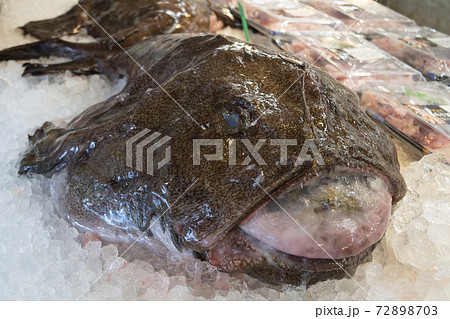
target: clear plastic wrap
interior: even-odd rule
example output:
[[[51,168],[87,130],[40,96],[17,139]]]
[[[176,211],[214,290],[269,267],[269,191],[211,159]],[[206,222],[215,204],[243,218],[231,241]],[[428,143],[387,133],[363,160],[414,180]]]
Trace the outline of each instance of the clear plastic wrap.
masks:
[[[415,27],[398,30],[378,31],[367,35],[368,39],[374,44],[385,51],[395,56],[401,60],[422,72],[428,79],[442,81],[449,86],[450,82],[450,36],[426,27]]]
[[[283,0],[279,1],[271,0],[244,0],[240,1],[243,6],[249,24],[264,33],[273,34],[284,33],[292,31],[307,30],[345,30],[345,26],[341,21],[323,13],[309,6],[294,0]]]
[[[322,68],[331,75],[341,82],[352,88],[357,89],[363,82],[384,81],[426,81],[420,73],[394,57],[376,47],[361,37],[353,33],[349,33],[345,35],[336,31],[321,32],[313,31],[309,32],[299,32],[290,36],[280,37],[276,39],[278,45],[287,51],[316,66]]]
[[[430,150],[446,149],[450,148],[450,90],[444,85],[434,82],[426,83],[388,83],[384,84],[376,83],[369,83],[359,91],[360,94],[361,106],[373,117],[387,126],[417,147],[426,153]]]
[[[342,1],[332,0],[305,0],[304,2],[325,13],[340,20],[348,26],[351,26],[351,31],[360,32],[374,28],[381,28],[385,29],[390,28],[402,28],[416,25],[414,21],[372,0],[346,0]]]

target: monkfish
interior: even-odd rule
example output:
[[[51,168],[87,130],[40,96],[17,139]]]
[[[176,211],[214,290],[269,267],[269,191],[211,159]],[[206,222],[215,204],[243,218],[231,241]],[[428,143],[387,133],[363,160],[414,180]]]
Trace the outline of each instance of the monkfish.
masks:
[[[30,144],[20,163],[19,174],[43,174],[51,179],[51,192],[58,213],[80,229],[111,241],[136,241],[150,249],[155,239],[169,250],[192,255],[208,262],[223,272],[244,273],[267,282],[300,285],[351,274],[360,263],[370,258],[371,252],[386,230],[393,205],[405,195],[405,184],[400,172],[395,148],[385,133],[360,108],[357,96],[326,73],[288,54],[270,51],[236,39],[208,33],[200,34],[183,33],[153,36],[128,47],[127,51],[105,53],[97,47],[78,52],[77,45],[54,41],[51,54],[77,58],[73,61],[55,65],[32,64],[27,66],[30,75],[79,70],[95,70],[112,78],[128,76],[127,84],[121,92],[81,113],[63,127],[46,122],[29,138]],[[27,58],[26,49],[16,50],[16,58]]]

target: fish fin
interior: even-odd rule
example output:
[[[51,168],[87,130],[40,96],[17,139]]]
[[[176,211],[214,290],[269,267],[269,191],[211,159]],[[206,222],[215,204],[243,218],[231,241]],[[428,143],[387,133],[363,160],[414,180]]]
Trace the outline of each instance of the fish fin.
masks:
[[[51,122],[45,122],[42,127],[36,130],[34,134],[28,136],[29,142],[29,147],[23,156],[19,166],[19,174],[35,173],[40,174],[51,175],[62,168],[75,156],[86,152],[87,144],[83,134],[87,134],[86,130],[81,130],[57,127]]]
[[[78,59],[88,57],[96,57],[100,58],[105,57],[112,53],[116,48],[105,42],[93,43],[75,43],[58,39],[49,39],[51,40],[40,41],[23,45],[21,45],[5,49],[0,52],[0,61],[13,60],[23,60],[36,59],[42,57],[51,57],[49,56],[63,57],[73,59]]]
[[[41,41],[9,48],[0,51],[0,61],[15,60],[22,60],[33,59],[43,57],[48,57],[54,53],[55,53],[57,45],[60,40],[55,39],[50,41]],[[57,44],[55,48],[53,48],[53,44]]]
[[[102,73],[99,66],[95,60],[95,59],[87,57],[89,58],[83,58],[64,63],[54,64],[34,64],[26,63],[23,65],[25,69],[22,76],[37,76],[53,74],[59,74],[68,71],[75,75],[82,75],[97,74]]]
[[[70,10],[66,13],[52,19],[32,21],[19,28],[24,32],[25,36],[28,34],[41,40],[46,40],[67,35],[71,35],[76,34],[86,21],[86,17],[84,17],[82,9],[77,5]]]

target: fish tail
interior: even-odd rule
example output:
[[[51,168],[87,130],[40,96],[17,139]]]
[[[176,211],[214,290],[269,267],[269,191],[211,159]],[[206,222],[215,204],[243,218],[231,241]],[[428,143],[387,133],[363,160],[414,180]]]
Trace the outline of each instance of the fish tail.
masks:
[[[24,32],[25,36],[28,34],[41,40],[48,40],[53,38],[60,37],[66,35],[72,35],[78,33],[83,26],[86,21],[83,15],[83,11],[77,6],[75,6],[66,13],[55,18],[46,20],[32,21],[19,28]]]
[[[54,74],[59,74],[68,71],[75,75],[82,75],[97,74],[102,73],[99,66],[97,62],[94,58],[88,57],[74,60],[69,62],[56,64],[36,64],[26,63],[23,65],[25,69],[22,76],[38,76]]]
[[[49,39],[51,40],[40,41],[23,45],[13,47],[0,51],[0,61],[13,60],[21,60],[36,59],[42,57],[51,57],[49,56],[63,57],[73,59],[78,59],[90,56],[99,56],[106,55],[113,50],[111,50],[106,43],[75,43],[57,39]]]
[[[0,61],[13,60],[22,60],[33,59],[43,57],[55,56],[72,58],[76,58],[79,53],[78,51],[69,50],[70,46],[70,43],[62,40],[56,39],[52,39],[50,40],[40,41],[28,44],[13,47],[0,51]]]
[[[32,59],[42,57],[46,57],[50,56],[52,52],[48,49],[51,47],[49,41],[39,41],[41,42],[36,42],[28,44],[13,47],[5,49],[0,52],[0,61],[15,60],[21,60]]]

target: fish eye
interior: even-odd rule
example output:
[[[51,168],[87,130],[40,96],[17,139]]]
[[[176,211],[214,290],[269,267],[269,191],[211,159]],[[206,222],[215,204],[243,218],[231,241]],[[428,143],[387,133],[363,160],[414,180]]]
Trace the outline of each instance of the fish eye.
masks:
[[[224,119],[228,125],[232,127],[236,127],[238,126],[240,121],[240,115],[231,111],[227,111],[222,114]]]

